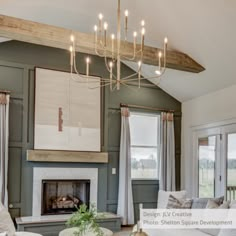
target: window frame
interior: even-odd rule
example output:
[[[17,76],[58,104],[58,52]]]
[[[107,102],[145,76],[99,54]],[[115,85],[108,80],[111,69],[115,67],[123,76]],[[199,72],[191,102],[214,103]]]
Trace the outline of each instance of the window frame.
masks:
[[[151,146],[145,145],[132,145],[132,138],[130,141],[130,148],[148,148],[146,149],[155,148],[157,151],[157,169],[156,167],[157,174],[157,178],[136,178],[132,177],[132,167],[130,167],[131,169],[131,180],[134,181],[154,181],[158,181],[159,179],[159,172],[160,154],[160,149],[161,145],[160,140],[161,122],[161,114],[160,112],[156,112],[144,111],[130,110],[130,116],[131,118],[132,114],[143,116],[149,116],[155,117],[159,120],[156,122],[159,123],[159,133],[158,135],[158,130],[156,131],[157,137],[157,145],[155,146],[149,145]],[[131,129],[130,131],[130,138],[131,136]],[[132,157],[132,151],[131,153],[131,159]],[[130,122],[130,127],[131,125],[131,120]],[[157,125],[158,127],[158,124]]]

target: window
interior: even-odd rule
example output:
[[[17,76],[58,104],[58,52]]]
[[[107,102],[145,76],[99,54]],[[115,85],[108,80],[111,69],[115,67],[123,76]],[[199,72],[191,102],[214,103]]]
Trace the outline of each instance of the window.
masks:
[[[132,179],[158,179],[158,165],[160,145],[159,146],[160,134],[160,115],[147,113],[143,113],[131,112],[130,119],[131,144],[131,175]]]

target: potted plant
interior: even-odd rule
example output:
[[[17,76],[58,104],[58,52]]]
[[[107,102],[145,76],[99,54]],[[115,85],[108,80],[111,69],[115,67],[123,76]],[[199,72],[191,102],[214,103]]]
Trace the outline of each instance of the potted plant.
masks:
[[[89,209],[86,204],[82,204],[78,209],[77,207],[77,211],[74,213],[72,215],[69,219],[66,224],[69,227],[75,227],[77,228],[75,232],[74,231],[74,235],[79,236],[85,236],[86,234],[86,232],[93,232],[95,236],[103,236],[104,234],[100,227],[99,226],[96,222],[97,215],[97,211],[94,205],[91,205],[91,207]]]

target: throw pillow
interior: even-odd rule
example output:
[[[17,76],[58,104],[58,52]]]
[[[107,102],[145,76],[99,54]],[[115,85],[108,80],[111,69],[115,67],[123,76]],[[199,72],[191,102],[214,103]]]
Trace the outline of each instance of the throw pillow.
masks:
[[[171,195],[177,198],[178,199],[186,199],[186,192],[185,190],[181,191],[176,191],[172,192],[168,191],[159,190],[158,195],[158,203],[157,205],[158,209],[166,209],[168,202],[169,196]]]
[[[192,209],[202,209],[206,208],[208,201],[211,198],[194,198],[192,202]],[[222,204],[224,200],[224,199],[223,195],[222,197],[217,198],[213,198],[211,199],[218,203]]]
[[[7,232],[7,235],[10,236],[16,235],[15,234],[15,228],[12,220],[9,213],[8,212],[5,208],[1,208],[0,211],[0,233]]]
[[[217,202],[212,199],[209,199],[206,206],[206,209],[217,209],[215,208],[220,209],[228,209],[230,205],[230,202],[228,201],[224,201],[223,203]]]
[[[167,209],[189,209],[191,208],[192,200],[190,199],[178,199],[172,195],[170,195],[168,200]]]

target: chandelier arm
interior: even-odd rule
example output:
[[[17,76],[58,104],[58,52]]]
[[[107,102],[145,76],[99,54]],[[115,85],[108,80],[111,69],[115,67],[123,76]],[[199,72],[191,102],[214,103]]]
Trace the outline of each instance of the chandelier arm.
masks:
[[[106,54],[104,58],[106,68],[109,73],[111,72],[111,71],[108,64]]]
[[[92,78],[90,77],[89,76],[87,80],[89,81],[79,81],[80,78],[77,79],[73,77],[70,78],[75,82],[83,84],[81,83],[94,83],[97,81],[93,80],[89,80]],[[104,82],[109,82],[109,80],[107,79],[101,80],[103,79],[98,79],[99,81]]]
[[[160,78],[158,84],[160,84],[162,79],[162,75],[165,73],[166,69],[166,67],[164,67],[164,70],[163,68],[161,75],[157,78]],[[151,77],[151,79],[152,79],[152,78]]]
[[[140,84],[140,88],[143,87],[149,86],[147,87],[152,87],[156,88],[156,86],[160,85],[157,83],[153,84],[155,83],[151,84],[148,84],[144,82]],[[125,84],[128,86],[133,86],[137,89],[138,89],[137,84],[138,86],[137,82],[130,82]]]
[[[125,86],[129,89],[133,91],[137,92],[137,87],[136,89],[132,87],[131,87],[127,84],[121,81],[121,84]]]
[[[75,75],[79,76],[81,78],[75,78],[74,75],[73,77],[74,73],[71,73],[71,79],[76,82],[81,83],[94,83],[93,79],[94,80],[98,80],[104,82],[108,82],[109,80],[109,79],[97,77],[90,76],[86,77],[87,76],[82,77],[81,74],[77,74],[77,72]],[[79,81],[79,79],[85,79],[89,81]]]
[[[116,81],[116,76],[112,72],[111,68],[109,68],[109,65],[108,66],[107,57],[105,56],[104,61],[105,61],[105,66],[106,66],[106,68],[109,73],[112,73],[112,78],[114,77]],[[109,79],[109,81],[111,80]],[[112,84],[110,83],[110,84]],[[113,80],[113,79],[112,79]],[[112,82],[113,82],[113,81]],[[114,81],[115,82],[115,81]]]
[[[117,84],[115,81],[112,83],[115,83],[114,89],[113,87],[111,91],[113,91],[117,88]]]
[[[109,73],[111,73],[111,71],[108,64],[107,59],[107,57],[104,57],[105,63],[106,68]],[[112,73],[112,79],[114,77],[116,80],[116,77],[114,73]],[[108,80],[109,80],[109,79],[108,78]]]
[[[123,81],[124,81],[130,78],[132,78],[132,77],[137,75],[138,73],[136,71],[135,73],[120,79]]]
[[[123,59],[133,61],[135,59],[138,52],[137,53],[135,49],[134,48],[133,55],[132,57],[127,57],[121,54],[120,57],[121,55],[121,59]]]
[[[74,55],[74,69],[77,75],[81,77],[82,78],[86,79],[90,78],[91,80],[92,77],[87,76],[80,73],[79,72],[76,67],[76,59]],[[105,81],[109,81],[109,79],[101,78],[99,78],[100,80]],[[78,80],[77,82],[79,82]]]
[[[130,61],[133,61],[136,57],[136,55],[132,55],[134,56],[130,58],[125,56],[121,56],[121,60],[122,59]]]
[[[148,80],[146,79],[153,79],[158,78],[161,76],[159,75],[151,77],[142,77],[139,79],[140,78],[135,78],[127,80],[124,81],[127,82],[141,80],[146,80],[144,79]],[[123,81],[123,80],[122,79],[122,81]]]
[[[104,55],[98,52],[98,48],[96,40],[94,42],[94,46],[95,54],[100,57],[104,57]],[[99,39],[99,43],[102,43],[100,41]],[[99,32],[99,34],[100,34],[100,33]]]
[[[100,54],[97,49],[97,46],[95,46],[95,52],[98,56],[102,57],[106,57],[106,53],[107,51],[106,47],[101,43],[103,42],[100,42],[100,47],[102,47],[101,51],[102,50],[103,50],[103,54]]]
[[[130,58],[125,56],[121,54],[121,59],[132,61],[135,60],[135,59],[137,55],[138,54],[142,51],[140,50],[136,51],[134,51],[133,54],[134,55]]]
[[[161,78],[164,73],[166,69],[164,69],[162,73],[159,75],[147,77],[141,77],[140,80],[142,80],[146,79],[147,80],[152,79],[156,79]],[[139,80],[139,78],[135,78],[133,79],[129,79],[128,82],[132,81]]]
[[[102,85],[91,88],[91,87],[88,89],[95,89],[105,87],[109,85],[110,85],[109,81],[108,83],[106,83]]]
[[[95,51],[95,52],[97,56],[101,57],[105,57],[105,55],[104,54],[100,54],[97,50],[96,48]],[[104,52],[104,49],[103,50]]]
[[[71,74],[71,79],[75,82],[83,84],[84,83],[94,83],[95,81],[88,80],[84,81],[81,81],[79,80],[84,78],[76,78],[72,75]],[[77,74],[76,73],[76,75],[77,75]]]
[[[78,75],[83,78],[87,78],[86,79],[89,77],[81,74],[80,74],[78,70],[77,71],[76,62],[76,57],[74,53],[74,60],[73,58],[74,62],[73,65],[74,63],[74,70],[76,73]]]

